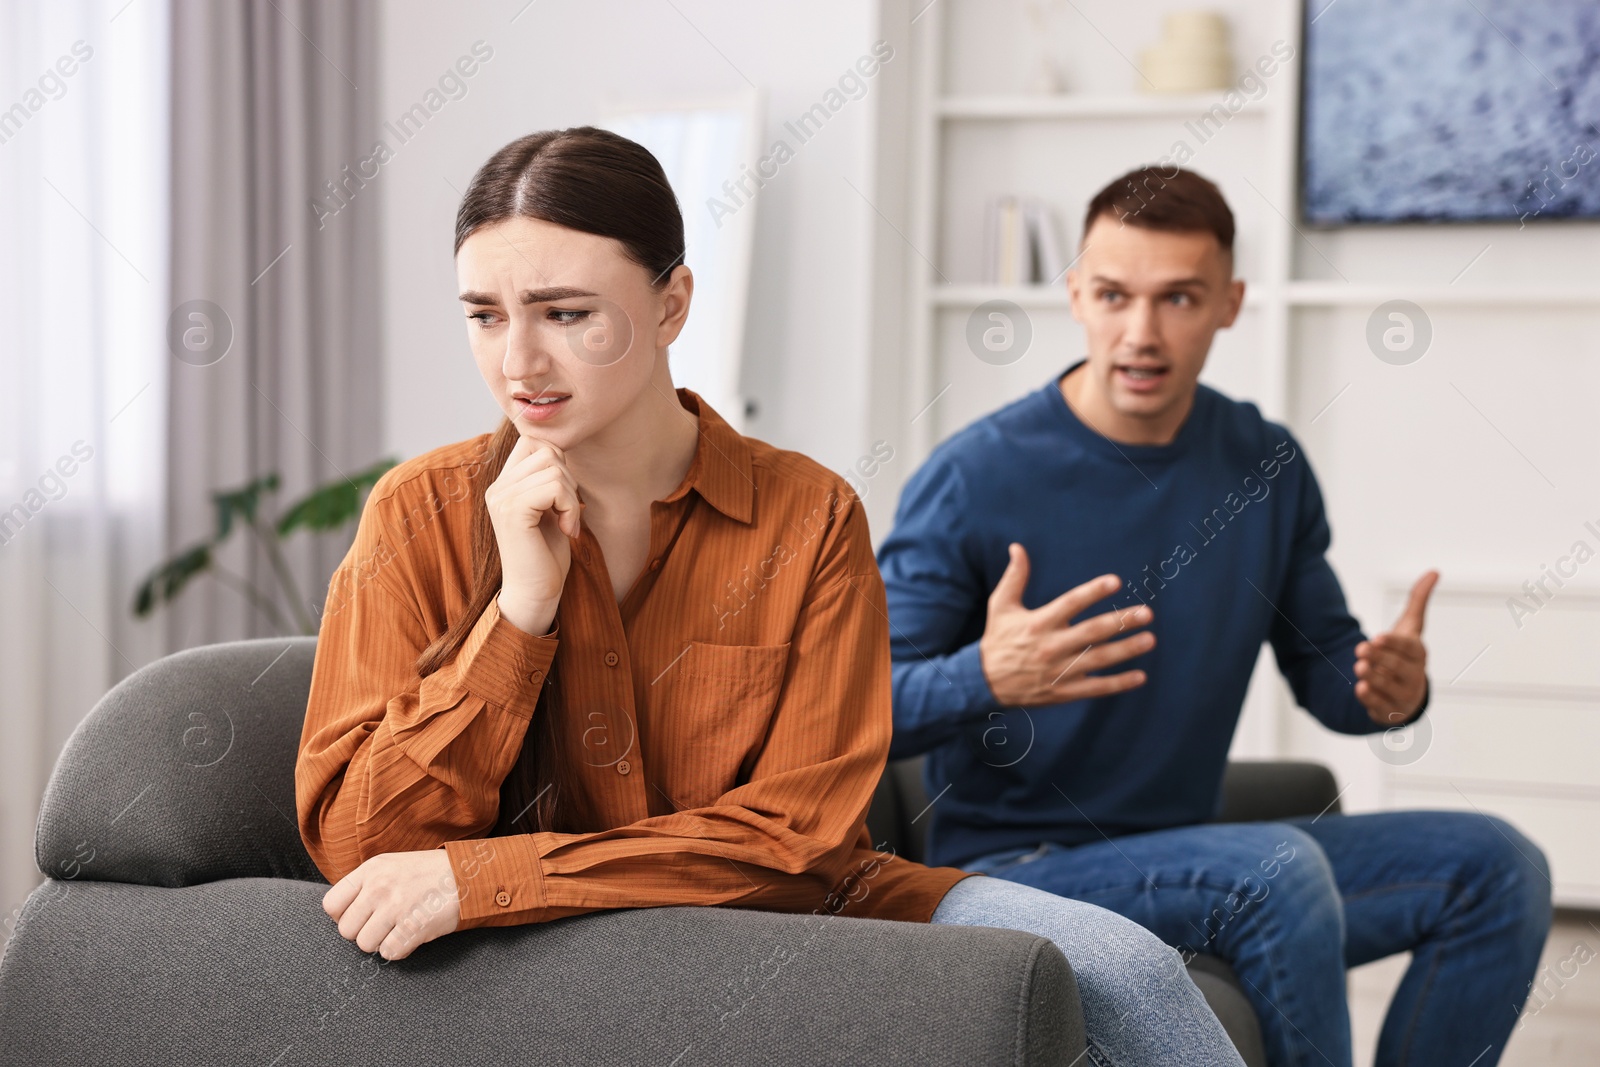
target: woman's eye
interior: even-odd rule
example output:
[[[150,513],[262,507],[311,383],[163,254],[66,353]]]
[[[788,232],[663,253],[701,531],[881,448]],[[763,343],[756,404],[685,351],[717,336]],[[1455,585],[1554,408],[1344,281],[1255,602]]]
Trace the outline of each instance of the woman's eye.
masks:
[[[551,309],[549,313],[551,320],[561,325],[568,325],[576,323],[592,314],[586,310]]]

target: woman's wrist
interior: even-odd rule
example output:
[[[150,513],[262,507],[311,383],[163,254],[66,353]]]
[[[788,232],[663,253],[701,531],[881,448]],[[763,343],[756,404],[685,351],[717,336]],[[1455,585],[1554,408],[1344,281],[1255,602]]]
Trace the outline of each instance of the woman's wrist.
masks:
[[[522,603],[513,597],[508,599],[503,590],[496,598],[501,617],[523,632],[536,636],[548,636],[555,618],[557,604]]]

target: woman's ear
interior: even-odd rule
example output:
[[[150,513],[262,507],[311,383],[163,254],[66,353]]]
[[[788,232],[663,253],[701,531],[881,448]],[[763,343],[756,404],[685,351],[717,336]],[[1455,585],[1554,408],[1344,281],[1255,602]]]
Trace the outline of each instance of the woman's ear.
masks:
[[[686,265],[680,264],[674,268],[667,284],[660,293],[661,317],[658,324],[656,343],[656,349],[665,348],[674,342],[680,333],[686,320],[692,298],[694,281],[692,273]]]

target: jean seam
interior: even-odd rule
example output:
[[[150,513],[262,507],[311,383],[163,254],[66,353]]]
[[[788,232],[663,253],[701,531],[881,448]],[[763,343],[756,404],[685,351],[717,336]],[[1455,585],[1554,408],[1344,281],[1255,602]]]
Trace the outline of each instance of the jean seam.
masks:
[[[1454,881],[1417,881],[1376,887],[1353,894],[1341,894],[1342,899],[1348,902],[1364,899],[1386,893],[1422,889],[1444,889],[1456,894],[1466,887],[1463,883]]]
[[[1432,988],[1434,978],[1442,965],[1444,951],[1442,945],[1435,949],[1426,979],[1415,998],[1410,1018],[1407,1023],[1405,1038],[1401,1045],[1398,1067],[1403,1067],[1411,1061],[1411,1052],[1419,1019],[1426,999]],[[1443,932],[1442,941],[1452,940],[1460,934],[1472,910],[1483,900],[1491,899],[1503,893],[1504,889],[1491,893],[1478,893],[1475,883],[1450,883],[1452,889],[1460,892],[1464,898],[1458,914],[1447,930]]]
[[[1093,1039],[1086,1037],[1085,1059],[1094,1067],[1117,1067],[1117,1065],[1113,1062]]]
[[[1288,981],[1288,971],[1279,960],[1279,954],[1273,950],[1282,934],[1281,926],[1270,922],[1265,914],[1257,913],[1251,916],[1257,929],[1263,936],[1259,939],[1267,964],[1267,968],[1273,979],[1276,999],[1257,989],[1262,997],[1284,1020],[1292,1029],[1298,1030],[1278,1005],[1278,1000],[1289,999],[1292,1007],[1298,1007],[1298,1002],[1290,993],[1293,984]],[[1309,1057],[1298,1047],[1298,1043],[1290,1043],[1295,1065],[1302,1067],[1310,1062]],[[1326,1060],[1326,1054],[1317,1049],[1317,1054]]]

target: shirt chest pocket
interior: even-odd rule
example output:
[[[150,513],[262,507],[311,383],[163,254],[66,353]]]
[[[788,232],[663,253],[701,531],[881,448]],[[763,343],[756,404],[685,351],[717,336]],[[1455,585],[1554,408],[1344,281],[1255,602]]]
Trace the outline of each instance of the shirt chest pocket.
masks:
[[[646,764],[670,802],[679,810],[712,805],[718,797],[746,781],[763,745],[782,690],[790,645],[724,645],[693,641],[660,683],[666,687],[653,707],[650,727],[644,740]]]

